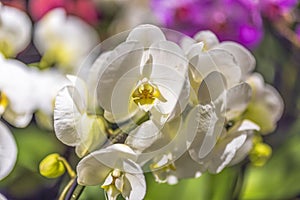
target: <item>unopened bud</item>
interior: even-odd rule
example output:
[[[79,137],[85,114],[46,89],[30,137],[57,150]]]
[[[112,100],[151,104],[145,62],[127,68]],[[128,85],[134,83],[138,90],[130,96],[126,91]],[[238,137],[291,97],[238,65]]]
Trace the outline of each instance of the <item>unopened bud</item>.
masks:
[[[40,174],[48,178],[56,178],[64,174],[65,172],[65,167],[63,162],[59,159],[60,157],[60,155],[56,153],[54,153],[47,156],[41,161],[39,166]]]
[[[260,142],[261,143],[256,143],[253,148],[250,152],[249,157],[251,162],[254,166],[258,166],[259,167],[265,165],[265,164],[269,159],[272,153],[272,148],[267,144]]]

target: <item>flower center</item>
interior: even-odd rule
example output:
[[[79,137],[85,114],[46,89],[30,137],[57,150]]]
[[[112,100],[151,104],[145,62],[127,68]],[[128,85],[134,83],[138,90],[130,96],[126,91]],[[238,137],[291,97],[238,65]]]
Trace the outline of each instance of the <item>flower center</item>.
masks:
[[[140,84],[134,91],[132,95],[132,100],[145,111],[149,111],[154,103],[155,103],[156,99],[160,99],[159,100],[164,102],[166,101],[161,94],[158,88],[154,85],[148,82],[147,82]]]
[[[6,94],[0,91],[0,115],[4,112],[8,104],[8,99],[6,95],[4,95]]]

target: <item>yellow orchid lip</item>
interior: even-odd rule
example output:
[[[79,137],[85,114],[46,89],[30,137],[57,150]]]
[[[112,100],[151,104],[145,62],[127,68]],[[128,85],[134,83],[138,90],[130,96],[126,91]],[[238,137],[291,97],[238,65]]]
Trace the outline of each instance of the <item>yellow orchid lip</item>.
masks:
[[[131,98],[132,96],[132,100],[139,106],[143,108],[144,106],[148,107],[154,104],[157,99],[163,102],[166,102],[166,100],[162,95],[157,86],[149,82],[145,82],[136,87],[136,88],[133,92]]]
[[[5,110],[8,105],[8,99],[5,93],[0,91],[0,114],[2,114]]]

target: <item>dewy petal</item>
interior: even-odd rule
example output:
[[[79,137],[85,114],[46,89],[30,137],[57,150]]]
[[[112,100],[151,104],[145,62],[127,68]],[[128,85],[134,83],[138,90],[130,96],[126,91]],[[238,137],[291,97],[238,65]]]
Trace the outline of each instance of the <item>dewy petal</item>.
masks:
[[[55,133],[58,139],[67,145],[73,146],[77,145],[80,141],[80,136],[77,130],[77,125],[80,119],[84,108],[83,103],[79,98],[73,99],[74,95],[75,96],[79,97],[78,91],[73,86],[67,86],[60,90],[57,96],[55,101],[54,118],[54,125]]]
[[[227,41],[219,44],[216,48],[219,48],[227,50],[234,56],[237,62],[241,69],[242,77],[243,78],[245,78],[248,74],[254,70],[256,63],[254,56],[250,53],[250,51],[246,49],[246,48],[239,44],[234,42]]]
[[[15,164],[17,157],[17,147],[14,139],[13,136],[9,130],[5,125],[0,122],[0,180],[1,180],[7,176],[12,170]],[[1,200],[1,195],[0,198]]]
[[[206,30],[208,31],[201,31],[197,33],[194,37],[194,39],[198,42],[204,42],[204,49],[207,50],[211,49],[220,43],[219,42],[219,41],[215,34],[213,32]]]
[[[127,146],[123,144],[114,144],[106,148],[95,151],[90,154],[82,159],[77,165],[78,183],[82,185],[98,185],[102,184],[109,173],[113,169],[118,169],[127,173],[132,173],[130,172],[137,173],[133,169],[125,168],[124,163],[127,159],[134,160],[136,159],[136,155],[134,151]]]
[[[214,71],[218,71],[222,73],[225,77],[227,81],[228,86],[230,87],[240,82],[241,78],[241,71],[233,55],[226,51],[227,50],[217,49],[213,49],[206,52],[198,53],[200,54],[196,56],[191,59],[190,60],[191,65],[197,70],[198,76],[202,77],[203,78],[207,76],[210,73]]]
[[[153,25],[147,24],[145,25],[140,25],[133,29],[129,34],[126,41],[137,41],[143,44],[144,47],[146,48],[150,47],[150,45],[156,42],[165,41],[166,39],[164,33],[157,27]]]
[[[126,76],[132,80],[129,82],[137,82],[140,77],[140,66],[142,57],[144,50],[140,43],[132,41],[123,43],[114,49],[110,55],[106,66],[104,66],[105,70],[103,71],[102,75],[99,79],[97,87],[97,94],[100,106],[102,106],[106,111],[112,112],[112,107],[111,103],[113,94],[117,83],[124,75],[130,73],[130,76]],[[134,85],[132,85],[132,91],[126,91],[126,93],[131,93],[134,88]],[[128,85],[126,82],[122,85]],[[123,100],[127,102],[127,99]]]
[[[247,132],[237,132],[234,134],[228,135],[228,137],[227,137],[221,141],[219,141],[212,152],[207,156],[203,162],[204,163],[206,163],[209,172],[214,173],[218,173],[222,171],[231,161],[234,157],[238,149],[240,149],[246,140],[247,138]]]
[[[5,37],[5,39],[8,39],[9,44],[13,46],[14,54],[15,55],[25,49],[28,44],[29,44],[31,37],[31,29],[32,25],[30,19],[25,12],[15,8],[7,6],[0,6],[0,22],[1,24],[0,35]]]
[[[232,119],[239,116],[242,112],[244,112],[248,104],[251,99],[251,87],[246,83],[242,83],[240,84],[235,86],[227,91],[226,98],[226,107],[227,111],[225,115],[226,115],[227,119]]]

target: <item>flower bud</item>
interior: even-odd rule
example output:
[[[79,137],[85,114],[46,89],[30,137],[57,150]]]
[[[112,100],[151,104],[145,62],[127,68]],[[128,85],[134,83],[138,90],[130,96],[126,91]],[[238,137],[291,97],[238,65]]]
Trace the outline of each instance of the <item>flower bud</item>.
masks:
[[[249,158],[252,164],[255,166],[259,167],[265,165],[265,164],[268,160],[270,157],[272,153],[272,148],[267,144],[260,142],[255,144],[249,155]]]
[[[48,178],[56,178],[64,174],[65,172],[65,167],[63,162],[59,159],[60,157],[60,155],[56,153],[54,153],[47,156],[41,161],[39,166],[40,174]]]

